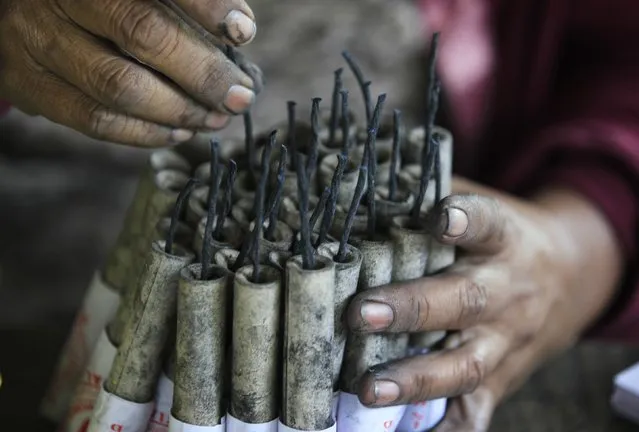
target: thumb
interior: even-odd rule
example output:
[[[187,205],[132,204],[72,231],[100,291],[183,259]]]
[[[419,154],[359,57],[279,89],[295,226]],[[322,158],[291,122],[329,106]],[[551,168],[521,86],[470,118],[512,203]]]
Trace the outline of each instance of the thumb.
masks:
[[[434,207],[429,214],[428,227],[434,238],[441,243],[458,246],[470,252],[492,254],[500,252],[507,246],[513,226],[511,217],[508,208],[495,198],[471,194],[453,195],[445,198]]]

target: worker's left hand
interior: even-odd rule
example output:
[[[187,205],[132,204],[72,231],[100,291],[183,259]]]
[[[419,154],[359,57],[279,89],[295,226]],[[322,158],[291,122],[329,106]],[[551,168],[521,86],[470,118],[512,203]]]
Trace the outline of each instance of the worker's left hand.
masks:
[[[432,235],[442,243],[457,246],[460,252],[454,265],[440,275],[370,290],[355,296],[346,315],[351,329],[358,332],[421,332],[439,330],[455,330],[441,351],[428,355],[411,357],[372,368],[362,379],[359,395],[361,401],[368,406],[396,405],[448,397],[452,399],[445,419],[436,431],[486,431],[497,404],[510,392],[517,388],[544,360],[574,343],[584,329],[591,325],[610,301],[620,272],[620,254],[614,237],[603,216],[582,197],[566,189],[548,190],[527,202],[466,182],[456,181],[456,192],[474,192],[447,197],[432,211],[429,226]]]

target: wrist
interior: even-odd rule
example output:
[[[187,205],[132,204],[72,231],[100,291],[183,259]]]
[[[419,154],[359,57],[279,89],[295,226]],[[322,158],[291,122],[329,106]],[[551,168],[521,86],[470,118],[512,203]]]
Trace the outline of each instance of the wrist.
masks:
[[[532,199],[541,211],[554,244],[557,271],[561,274],[562,283],[558,313],[566,314],[567,324],[577,337],[595,322],[610,305],[619,285],[623,269],[623,254],[614,231],[604,214],[585,197],[570,189],[558,187],[549,187],[538,192]]]

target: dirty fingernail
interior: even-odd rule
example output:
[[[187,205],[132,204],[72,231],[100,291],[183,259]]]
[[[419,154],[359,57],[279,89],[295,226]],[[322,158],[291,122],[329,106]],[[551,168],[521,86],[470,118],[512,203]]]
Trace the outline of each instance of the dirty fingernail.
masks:
[[[247,110],[252,104],[255,98],[254,92],[247,88],[239,85],[233,85],[228,91],[224,101],[224,106],[233,113],[240,114]]]
[[[179,143],[187,141],[192,138],[194,134],[192,131],[184,129],[174,129],[171,133],[171,135],[170,140],[175,143]]]
[[[227,123],[229,119],[229,115],[214,112],[208,114],[205,118],[204,124],[207,128],[215,130],[223,128]]]
[[[400,395],[400,391],[399,387],[395,382],[386,380],[379,380],[374,383],[375,405],[387,405],[391,404],[397,400]]]
[[[466,213],[462,210],[457,208],[450,208],[446,210],[447,220],[447,227],[444,234],[449,237],[453,237],[454,238],[459,237],[466,233],[469,223],[468,217]]]
[[[369,329],[376,330],[381,330],[386,328],[392,324],[394,318],[394,314],[392,308],[386,304],[383,303],[366,301],[361,306],[360,312],[362,319],[366,322]]]
[[[240,45],[248,43],[255,37],[256,31],[256,25],[254,21],[242,12],[237,10],[233,10],[227,14],[223,22],[224,32],[229,39]]]

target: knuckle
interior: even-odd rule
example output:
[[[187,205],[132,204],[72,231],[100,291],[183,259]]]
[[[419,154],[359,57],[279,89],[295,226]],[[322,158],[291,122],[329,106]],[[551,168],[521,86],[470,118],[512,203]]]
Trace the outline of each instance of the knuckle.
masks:
[[[477,389],[484,379],[486,372],[486,366],[484,358],[476,353],[472,353],[471,355],[467,356],[462,365],[462,370],[460,376],[462,381],[459,390],[458,394],[462,394],[471,393]]]
[[[97,105],[88,111],[88,118],[87,127],[92,136],[99,139],[104,139],[108,138],[113,130],[113,127],[116,121],[117,114]]]
[[[121,22],[120,27],[124,41],[125,49],[134,52],[139,52],[150,57],[166,57],[176,50],[179,44],[178,29],[177,25],[172,25],[160,8],[150,7],[141,2],[139,6],[135,6],[130,9]]]
[[[411,390],[408,396],[411,400],[411,402],[421,402],[429,399],[433,393],[433,381],[423,374],[417,374],[414,378],[413,382],[414,386]]]
[[[96,88],[97,86],[98,95],[101,100],[108,100],[117,106],[126,109],[142,102],[146,93],[147,95],[147,89],[141,73],[137,71],[134,65],[127,63],[123,64],[116,60],[103,63],[95,67],[92,75],[97,77]]]
[[[230,86],[229,83],[230,79],[228,70],[219,61],[209,59],[201,62],[199,66],[195,69],[194,90],[197,96],[203,100],[211,100],[211,96],[221,97]]]
[[[427,324],[429,320],[431,305],[429,300],[425,294],[425,290],[419,285],[416,292],[409,296],[406,296],[407,304],[406,313],[400,313],[397,319],[398,323],[408,331],[411,332],[416,332],[422,330]],[[403,295],[405,293],[397,293]]]
[[[476,279],[467,277],[462,279],[462,281],[459,285],[459,297],[460,311],[459,320],[460,324],[471,324],[477,322],[486,310],[488,302],[488,292],[487,287]]]

